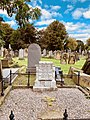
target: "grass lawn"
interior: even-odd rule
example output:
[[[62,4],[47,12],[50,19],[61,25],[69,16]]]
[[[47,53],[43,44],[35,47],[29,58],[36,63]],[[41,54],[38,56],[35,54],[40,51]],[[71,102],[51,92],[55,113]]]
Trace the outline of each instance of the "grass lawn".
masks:
[[[48,61],[53,62],[55,66],[57,66],[61,67],[61,68],[63,71],[63,73],[68,73],[70,66],[77,67],[75,68],[81,69],[85,62],[85,59],[87,58],[83,57],[84,58],[81,57],[79,61],[78,61],[74,64],[60,64],[60,60],[58,60],[51,58],[53,59],[47,58],[41,58],[41,61]],[[17,58],[13,58],[13,59],[15,62],[16,63],[20,66],[24,66],[27,67],[27,58],[23,59],[25,60],[20,60]]]
[[[60,69],[62,69],[64,74],[67,74],[69,70],[70,66],[72,66],[76,68],[81,69],[84,63],[85,63],[85,59],[87,58],[83,57],[84,58],[81,57],[79,61],[78,61],[74,64],[60,64],[60,60],[58,60],[51,58],[41,58],[41,61],[48,61],[53,62],[55,66],[58,66],[62,68]],[[18,67],[24,66],[24,69],[20,72],[24,72],[25,73],[26,72],[27,64],[27,58],[26,58],[23,60],[19,60],[17,56],[16,58],[13,58],[14,64],[12,65],[20,66]],[[15,79],[14,85],[27,85],[28,78],[27,75],[19,75],[16,80]],[[67,78],[64,79],[66,85],[74,85],[74,83],[71,79]],[[36,77],[35,75],[31,75],[30,78],[30,84],[32,87],[35,81]]]

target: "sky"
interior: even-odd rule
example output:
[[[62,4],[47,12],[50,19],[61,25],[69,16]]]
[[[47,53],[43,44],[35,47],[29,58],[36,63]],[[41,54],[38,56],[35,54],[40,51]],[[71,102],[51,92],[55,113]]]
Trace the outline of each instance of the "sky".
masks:
[[[31,0],[31,3],[30,1],[29,6],[32,6],[33,8],[37,7],[41,9],[41,13],[42,13],[41,17],[37,20],[31,21],[33,20],[29,20],[31,24],[33,22],[35,27],[41,30],[41,29],[45,28],[54,21],[57,20],[65,25],[67,32],[69,36],[75,38],[77,40],[81,40],[85,43],[88,38],[90,38],[90,0]],[[17,29],[18,27],[15,20],[15,15],[14,15],[11,17],[8,16],[6,11],[4,9],[4,11],[0,9],[0,16],[3,17],[4,21],[9,24],[12,28]]]

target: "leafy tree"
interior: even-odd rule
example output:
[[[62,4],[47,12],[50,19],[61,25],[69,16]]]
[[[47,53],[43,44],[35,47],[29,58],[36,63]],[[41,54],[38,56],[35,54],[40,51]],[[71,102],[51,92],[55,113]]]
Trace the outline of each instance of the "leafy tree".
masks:
[[[22,41],[21,38],[21,34],[19,30],[17,29],[18,30],[14,30],[12,33],[11,37],[10,38],[10,42],[13,50],[14,50],[18,49],[22,47],[22,44],[25,44],[20,41]]]
[[[36,30],[33,25],[29,24],[27,24],[25,28],[20,28],[19,30],[21,34],[21,37],[22,41],[26,44],[35,43],[36,41]]]
[[[43,49],[47,47],[47,46],[43,40],[44,36],[44,34],[45,30],[44,29],[37,31],[36,39],[38,40],[36,41],[41,47],[41,49]]]
[[[76,40],[73,38],[69,37],[66,44],[67,48],[71,49],[73,52],[75,50],[78,44]]]
[[[38,19],[39,19],[39,18],[41,14],[41,12],[39,8],[35,8],[29,7],[30,6],[26,3],[28,3],[32,0],[0,0],[0,9],[6,10],[8,14],[10,17],[14,14],[16,14],[15,19],[16,20],[18,25],[21,27],[25,26],[28,22],[29,24],[29,19],[34,19],[32,20]]]
[[[8,48],[10,43],[9,38],[10,40],[11,33],[12,35],[13,29],[10,27],[11,26],[6,23],[2,23],[1,21],[0,26],[0,40],[2,44],[0,45],[4,45],[4,47]]]
[[[13,49],[15,50],[16,49],[25,48],[26,47],[31,43],[35,43],[36,41],[36,29],[32,26],[34,25],[28,24],[27,24],[25,28],[20,28],[16,30],[14,30],[11,36],[10,41],[11,44]]]
[[[78,44],[76,49],[79,53],[80,46],[81,47],[81,51],[85,50],[84,49],[84,45],[83,41],[79,40],[76,40]]]
[[[90,39],[89,37],[86,41],[86,43],[89,47],[90,45]]]
[[[42,38],[42,42],[41,40],[42,44],[44,44],[45,48],[49,50],[58,50],[58,49],[62,50],[64,47],[64,45],[67,35],[66,29],[64,25],[58,21],[55,21],[51,23],[46,29]]]

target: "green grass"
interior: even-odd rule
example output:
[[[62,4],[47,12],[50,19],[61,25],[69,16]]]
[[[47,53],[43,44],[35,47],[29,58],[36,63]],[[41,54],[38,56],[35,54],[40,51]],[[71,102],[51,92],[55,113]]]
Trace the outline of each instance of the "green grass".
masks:
[[[77,67],[75,68],[81,69],[85,62],[85,58],[81,58],[79,62],[78,60],[75,64],[60,64],[60,60],[53,59],[45,58],[41,58],[41,61],[48,61],[53,62],[55,66],[57,66],[61,67],[61,68],[63,71],[63,73],[68,73],[70,66]]]
[[[66,73],[67,74],[69,70],[70,66],[72,66],[76,68],[81,69],[84,63],[85,63],[85,59],[87,58],[84,57],[79,60],[81,61],[79,61],[74,64],[60,64],[60,60],[57,60],[53,58],[41,58],[41,61],[48,61],[53,62],[55,66],[57,66],[61,67],[61,70],[62,68],[64,75]],[[24,66],[24,69],[21,71],[25,73],[26,72],[27,64],[27,58],[26,58],[23,60],[19,60],[17,56],[16,58],[13,58],[14,64],[11,66],[16,66],[14,65],[20,66],[18,67]],[[19,75],[16,80],[15,79],[14,85],[27,85],[27,81],[28,81],[27,75]],[[74,82],[71,80],[73,79],[65,78],[65,84],[68,85],[74,85]],[[35,75],[31,75],[30,78],[30,84],[32,87],[35,81],[36,77]]]
[[[78,61],[74,64],[60,64],[60,60],[57,60],[53,58],[49,59],[51,58],[41,58],[41,61],[48,61],[53,62],[55,66],[57,66],[61,67],[61,68],[63,71],[63,73],[68,73],[70,66],[72,66],[76,68],[81,69],[85,62],[85,57],[84,57],[79,60],[81,61]],[[26,66],[27,68],[27,58],[23,59],[25,60],[20,60],[17,58],[13,58],[14,62],[16,63],[20,66]]]

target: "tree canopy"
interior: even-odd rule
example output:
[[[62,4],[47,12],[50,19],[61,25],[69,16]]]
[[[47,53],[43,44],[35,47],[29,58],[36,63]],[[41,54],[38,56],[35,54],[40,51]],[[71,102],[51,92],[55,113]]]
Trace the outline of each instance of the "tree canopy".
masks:
[[[51,23],[45,30],[44,32],[43,30],[43,34],[41,38],[42,38],[41,41],[44,45],[45,48],[49,50],[58,50],[59,49],[60,50],[64,48],[63,45],[64,47],[64,43],[67,37],[67,34],[66,29],[64,25],[58,21],[55,21]]]
[[[74,38],[68,37],[68,39],[66,43],[67,48],[72,50],[73,52],[75,50],[78,44],[76,40]]]
[[[10,41],[11,44],[13,49],[16,49],[16,47],[17,45],[17,49],[23,48],[27,47],[29,44],[37,42],[36,41],[36,29],[32,26],[34,25],[28,24],[27,24],[25,28],[20,28],[16,30],[14,30],[11,36]]]
[[[34,19],[32,20],[38,19],[39,19],[39,18],[41,14],[41,12],[39,8],[34,8],[30,7],[27,3],[31,2],[29,1],[31,0],[0,0],[0,9],[6,10],[8,15],[11,17],[13,14],[16,14],[15,19],[17,22],[17,23],[20,27],[24,27],[28,22],[29,24],[29,19]]]

